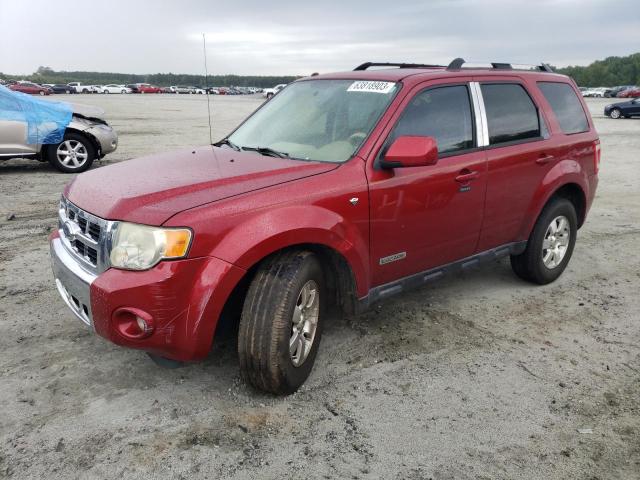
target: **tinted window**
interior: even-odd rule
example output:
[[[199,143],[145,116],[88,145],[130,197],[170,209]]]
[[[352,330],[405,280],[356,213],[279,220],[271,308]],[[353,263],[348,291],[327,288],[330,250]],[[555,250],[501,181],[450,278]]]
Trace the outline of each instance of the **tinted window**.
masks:
[[[490,140],[490,145],[534,138],[541,136],[538,112],[530,97],[521,85],[515,84],[482,84],[481,88],[485,106]]]
[[[587,118],[580,102],[571,86],[565,83],[547,82],[539,82],[538,86],[549,103],[559,123],[562,130],[565,134],[584,132],[589,129]]]
[[[450,86],[429,89],[417,94],[407,106],[393,132],[391,138],[393,140],[402,135],[423,136],[430,136],[436,139],[439,153],[449,153],[474,147],[473,136],[473,125],[469,93],[466,86]]]

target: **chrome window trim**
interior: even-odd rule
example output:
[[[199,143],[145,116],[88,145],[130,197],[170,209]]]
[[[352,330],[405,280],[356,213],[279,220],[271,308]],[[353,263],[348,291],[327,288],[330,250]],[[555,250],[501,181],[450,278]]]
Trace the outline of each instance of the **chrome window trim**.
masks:
[[[479,82],[473,81],[469,83],[473,102],[476,125],[477,147],[485,147],[489,146],[489,140],[488,125],[483,97]]]

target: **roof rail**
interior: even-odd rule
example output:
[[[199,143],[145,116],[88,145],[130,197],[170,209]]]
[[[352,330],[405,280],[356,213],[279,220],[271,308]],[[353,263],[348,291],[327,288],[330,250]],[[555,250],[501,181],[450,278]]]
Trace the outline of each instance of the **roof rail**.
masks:
[[[354,68],[354,71],[361,71],[366,70],[371,67],[388,67],[411,68],[426,68],[445,67],[442,65],[422,64],[412,63],[386,63],[370,62],[366,62]]]
[[[518,64],[514,67],[513,65],[509,63],[491,62],[490,64],[492,69],[505,70],[537,70],[543,72],[552,73],[554,72],[550,65],[543,63],[539,65],[530,65]],[[464,64],[468,63],[462,58],[456,58],[447,66],[447,70],[458,70],[462,68]]]

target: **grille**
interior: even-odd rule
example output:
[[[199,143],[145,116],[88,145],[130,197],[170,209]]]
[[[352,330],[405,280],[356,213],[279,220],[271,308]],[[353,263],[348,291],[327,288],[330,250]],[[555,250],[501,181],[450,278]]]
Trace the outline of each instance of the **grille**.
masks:
[[[108,268],[107,241],[110,230],[111,222],[95,216],[83,210],[70,202],[63,197],[60,202],[59,215],[59,232],[65,246],[74,256],[84,268],[94,273],[100,273]]]

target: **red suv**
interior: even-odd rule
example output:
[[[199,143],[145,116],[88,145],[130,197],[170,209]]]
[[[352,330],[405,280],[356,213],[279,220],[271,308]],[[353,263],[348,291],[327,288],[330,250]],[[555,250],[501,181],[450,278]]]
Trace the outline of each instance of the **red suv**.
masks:
[[[563,272],[572,254],[577,235],[594,198],[600,154],[599,141],[587,109],[573,81],[543,65],[527,71],[500,64],[471,68],[458,58],[447,67],[411,64],[364,64],[350,72],[313,76],[291,83],[217,144],[120,163],[78,175],[65,189],[59,208],[59,228],[49,238],[56,286],[73,313],[98,334],[119,345],[145,350],[160,364],[203,359],[209,352],[220,318],[239,322],[238,351],[243,378],[259,389],[281,394],[296,391],[312,370],[327,312],[334,308],[355,314],[376,302],[452,273],[509,255],[516,275],[537,285],[552,282]]]

